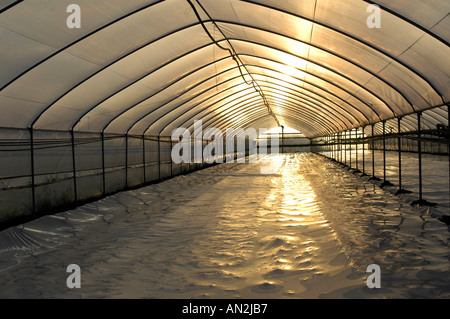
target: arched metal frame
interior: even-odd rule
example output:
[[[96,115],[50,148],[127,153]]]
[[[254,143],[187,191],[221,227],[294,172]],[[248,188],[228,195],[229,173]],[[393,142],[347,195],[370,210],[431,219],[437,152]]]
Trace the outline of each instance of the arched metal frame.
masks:
[[[376,50],[387,56],[396,62],[401,64],[401,63],[382,50],[378,48],[376,48],[361,40],[351,36],[346,33],[344,33],[341,31],[331,27],[322,23],[318,23],[317,21],[308,20],[308,18],[296,15],[290,12],[287,12],[278,8],[273,7],[264,5],[272,10],[275,10],[282,13],[292,15],[300,19],[304,19],[309,21],[313,23],[316,23],[324,27],[329,28],[335,32],[337,32],[356,41],[361,42],[362,42],[366,45],[367,45],[372,49]],[[91,35],[107,27],[107,26],[119,21],[135,13],[140,11],[159,3],[159,1],[148,6],[142,8],[126,15],[116,20],[103,27],[96,30],[73,42],[62,49],[60,51],[56,52],[49,57],[46,58],[48,59],[67,48],[77,43],[90,35]],[[243,24],[232,21],[227,21],[215,20],[216,23],[226,23],[230,24],[243,26]],[[422,76],[415,70],[409,66],[402,64],[405,68],[406,67],[412,72],[417,75],[421,77],[422,79],[427,80],[426,78]],[[41,63],[37,63],[37,64],[27,70],[21,74],[21,75],[28,72],[30,70],[39,65]],[[412,106],[411,102],[407,100],[403,93],[396,89],[396,92],[399,92],[403,97]],[[259,6],[263,5],[259,3],[255,3],[252,1],[245,1],[257,5],[261,5]],[[257,29],[262,30],[265,32],[270,32],[275,33],[272,31],[268,30],[264,30],[260,28]],[[390,83],[389,84],[390,87],[395,88],[393,87],[395,86]],[[442,97],[442,93],[441,95],[436,89],[435,91]],[[190,27],[194,25],[197,25],[198,23],[192,25],[186,27]],[[335,70],[330,70],[336,73],[338,72]],[[155,39],[151,41],[153,42],[158,40],[156,39]],[[233,40],[238,40],[242,41],[242,39],[235,39]],[[110,65],[116,62],[118,61],[113,61]],[[282,36],[286,37],[286,35],[281,35],[280,33],[280,36]],[[127,55],[132,53],[133,52],[128,52]],[[78,85],[77,85],[70,90],[71,91]],[[308,45],[313,46],[310,42]],[[35,119],[37,121],[40,116],[37,116],[39,117]],[[179,30],[175,31],[173,32],[175,33],[179,31]],[[119,60],[123,58],[125,56],[122,56]],[[205,23],[210,22],[208,21],[204,21]],[[94,74],[96,74],[102,70],[99,70],[99,71]],[[384,80],[382,80],[386,83],[389,83]],[[280,64],[282,62],[276,61]],[[220,40],[224,42],[224,39]],[[260,43],[259,43],[259,45],[264,45]],[[329,50],[328,53],[332,53]],[[337,54],[333,53],[331,54],[335,55]],[[357,67],[361,68],[361,65]],[[365,71],[369,71],[366,68]],[[376,78],[380,79],[382,78],[378,77]],[[432,88],[433,86],[429,83]],[[313,63],[315,62],[311,61],[309,61]],[[251,26],[246,26],[249,27],[253,27]],[[339,58],[343,58],[345,57],[341,57]],[[347,61],[349,61],[348,58]],[[372,75],[374,75],[373,72]],[[167,36],[169,35],[164,35]],[[234,39],[229,39],[232,40]],[[67,91],[66,94],[68,93]]]
[[[326,92],[336,97],[337,99],[338,97],[341,101],[345,102],[344,100],[340,99],[337,95],[332,92]],[[154,110],[151,111],[144,116],[146,116],[150,115]],[[265,75],[258,73],[256,73],[264,76],[265,76]],[[303,80],[299,79],[297,80],[301,81]],[[176,107],[181,107],[181,105],[180,105]],[[319,86],[318,89],[321,89]],[[171,109],[173,110],[177,109],[175,108],[176,109]],[[147,128],[146,132],[148,130]],[[357,110],[359,109],[354,109]],[[154,122],[156,122],[155,120]]]
[[[304,16],[301,16],[276,7],[265,4],[258,3],[252,0],[242,0],[243,2],[247,2],[255,5],[262,6],[266,8],[299,18],[321,26],[352,39],[367,46],[376,51],[388,57],[395,62],[400,64],[408,69],[427,82],[430,87],[439,95],[444,103],[445,103],[443,96],[426,76],[422,75],[416,70],[413,67],[402,61],[386,51],[370,43],[350,34],[344,32],[327,24],[310,19]]]
[[[142,74],[133,73],[116,87],[91,98],[88,104],[75,109],[76,114],[67,121],[72,123],[64,132],[71,135],[64,143],[70,143],[72,163],[74,200],[78,201],[76,146],[76,135],[85,131],[78,129],[84,121],[123,94],[128,94],[141,83],[162,71],[169,78],[166,83],[158,83],[148,91],[148,95],[135,102],[131,95],[123,105],[115,105],[107,120],[99,122],[101,129],[90,132],[101,136],[103,186],[103,194],[107,194],[105,175],[105,134],[114,134],[125,139],[125,180],[128,187],[129,137],[142,139],[142,158],[145,183],[146,179],[146,140],[155,135],[158,142],[158,163],[161,167],[161,143],[170,144],[168,130],[178,123],[193,131],[193,119],[203,119],[204,129],[248,128],[254,125],[275,124],[279,118],[304,132],[310,138],[325,137],[327,150],[336,138],[338,144],[331,146],[332,155],[343,142],[345,146],[359,143],[358,136],[352,140],[351,131],[362,129],[365,143],[382,138],[384,155],[386,151],[385,138],[397,138],[400,170],[399,181],[401,191],[401,134],[417,135],[419,160],[421,165],[422,137],[435,129],[437,124],[449,124],[449,111],[448,92],[436,76],[402,56],[422,38],[417,40],[401,54],[392,53],[396,47],[386,47],[372,39],[362,37],[356,32],[335,26],[332,22],[306,16],[278,7],[275,1],[240,0],[245,6],[266,10],[280,18],[288,18],[301,23],[306,22],[312,24],[308,40],[301,40],[272,26],[230,16],[212,16],[204,9],[214,9],[214,1],[200,0],[208,3],[205,7],[197,0],[204,13],[198,14],[192,1],[188,1],[197,16],[186,10],[185,25],[178,25],[153,38],[149,36],[130,46],[123,52],[118,50],[110,59],[97,64],[75,81],[69,82],[57,93],[49,93],[47,102],[29,101],[39,103],[39,109],[28,118],[31,122],[28,126],[31,161],[31,183],[33,212],[36,206],[35,181],[35,168],[36,130],[46,130],[46,117],[58,113],[60,104],[83,92],[83,85],[97,84],[101,75],[106,75],[122,62],[165,40],[176,39],[182,32],[191,31],[199,36],[201,28],[209,35],[190,46],[186,43],[160,64],[154,64]],[[50,45],[43,40],[42,45],[51,47],[38,61],[30,60],[14,71],[10,78],[5,79],[0,91],[4,92],[11,87],[16,90],[29,73],[46,71],[47,60],[53,68],[60,57],[87,39],[93,39],[103,31],[127,19],[130,24],[139,14],[159,9],[158,5],[170,2],[159,0],[149,3],[141,3],[83,34],[67,43],[61,41],[60,47]],[[354,59],[312,38],[315,26],[321,32],[333,34],[337,41],[344,41],[347,50],[354,45],[367,51],[368,56],[387,64],[380,70],[363,63],[370,59]],[[362,0],[367,3],[379,5],[383,12],[416,30],[420,30],[428,40],[450,47],[448,40],[423,25],[376,1]],[[18,0],[3,6],[0,13],[8,15],[31,3]],[[307,47],[307,53],[296,53],[281,44],[290,42]],[[190,62],[183,74],[168,73],[176,63]],[[276,56],[289,56],[305,63],[304,68],[291,65]],[[395,76],[404,75],[418,82],[409,87],[397,82]],[[306,74],[303,78],[283,73],[282,67],[288,67],[301,74]],[[329,64],[309,54],[312,50],[332,59]],[[211,51],[215,57],[204,62],[198,57]],[[422,173],[419,169],[420,198],[422,202]],[[393,74],[381,72],[390,65],[394,66]],[[212,37],[208,30],[219,30],[219,38]],[[26,32],[22,33],[12,28],[10,32],[26,37]],[[124,126],[124,131],[117,132],[110,128]],[[387,183],[384,157],[384,183]],[[386,125],[397,130],[386,132]],[[19,94],[10,98],[22,101]],[[367,126],[371,127],[372,134],[366,134]],[[173,94],[183,83],[187,86]],[[157,98],[163,95],[170,96],[161,101]],[[2,114],[8,115],[9,110],[5,107]],[[343,133],[350,131],[350,140]],[[189,8],[185,0],[179,3]],[[151,107],[143,107],[148,100]],[[280,43],[268,40],[281,39]],[[363,151],[363,174],[365,169]],[[347,73],[346,66],[352,67]]]
[[[122,112],[115,118],[114,117],[103,130],[112,122],[122,114],[123,114],[128,110],[132,108],[134,106],[132,106]],[[172,83],[172,84],[177,82],[183,79],[184,79],[184,75],[182,78],[178,79]],[[206,66],[202,66],[195,70],[198,70]],[[77,121],[74,125],[80,121],[81,119],[81,118],[77,120]],[[162,89],[161,90],[161,91],[165,89],[170,86],[170,85]],[[94,106],[89,110],[89,111],[96,107]],[[356,107],[352,106],[354,108],[357,110],[358,110]],[[207,64],[209,65],[213,64],[211,63]],[[158,92],[154,94],[156,94],[160,92],[159,90]],[[143,102],[145,99],[140,102],[139,103]],[[83,116],[87,114],[87,112],[83,115]],[[193,73],[194,72],[188,74],[188,75]],[[358,99],[360,98],[354,97]],[[364,103],[366,102],[361,101]],[[100,104],[99,102],[97,105]],[[134,104],[137,105],[138,103]],[[139,81],[141,79],[140,77]],[[351,94],[350,92],[349,94]],[[149,96],[148,98],[150,98]]]

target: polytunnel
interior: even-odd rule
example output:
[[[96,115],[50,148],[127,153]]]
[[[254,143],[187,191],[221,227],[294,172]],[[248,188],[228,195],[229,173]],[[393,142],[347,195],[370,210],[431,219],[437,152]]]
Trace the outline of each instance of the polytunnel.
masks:
[[[412,178],[419,188],[410,195],[415,206],[436,207],[436,201],[423,194],[423,156],[437,156],[445,171],[449,166],[450,50],[449,46],[450,2],[443,0],[376,0],[301,0],[272,1],[268,0],[172,0],[160,1],[138,0],[26,0],[22,1],[6,0],[0,4],[1,69],[0,74],[0,222],[8,226],[69,209],[119,192],[157,183],[171,177],[212,166],[204,160],[196,161],[192,150],[189,161],[174,162],[171,151],[181,138],[172,134],[178,128],[185,128],[192,137],[189,148],[193,150],[198,136],[211,129],[225,133],[229,129],[241,129],[238,138],[250,129],[292,128],[300,132],[307,141],[308,152],[326,156],[328,165],[339,165],[369,178],[383,188],[388,186],[399,195],[403,192],[402,179]],[[437,206],[443,215],[449,215],[449,174],[441,170],[442,181]],[[403,172],[407,155],[417,161],[417,168]],[[249,143],[243,154],[233,147],[232,156],[249,155]],[[200,145],[205,146],[225,134],[210,139],[200,138]],[[280,137],[280,146],[289,142]],[[200,131],[196,130],[196,121],[201,124]]]

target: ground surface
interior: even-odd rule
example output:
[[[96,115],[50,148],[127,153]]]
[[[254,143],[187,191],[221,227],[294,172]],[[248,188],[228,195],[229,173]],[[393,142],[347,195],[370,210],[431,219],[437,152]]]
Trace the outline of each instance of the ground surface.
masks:
[[[44,217],[32,222],[0,232],[0,298],[7,298],[450,298],[449,230],[445,224],[403,202],[396,197],[320,156],[309,154],[286,154],[272,157],[270,163],[238,164],[219,165],[139,189],[120,193],[64,213]],[[381,268],[381,289],[370,289],[366,286],[367,266],[375,263]],[[65,283],[69,275],[66,271],[69,264],[78,264],[81,270],[81,289],[69,289]]]

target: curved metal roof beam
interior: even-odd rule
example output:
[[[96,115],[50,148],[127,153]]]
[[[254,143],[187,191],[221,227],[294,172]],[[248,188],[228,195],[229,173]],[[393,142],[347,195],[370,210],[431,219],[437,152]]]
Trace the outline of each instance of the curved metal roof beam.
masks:
[[[157,3],[161,2],[160,0],[159,2],[153,3],[144,7],[127,14],[128,15],[123,16],[116,20],[111,22],[104,26],[96,30],[95,30],[72,43],[61,49],[45,59],[36,64],[34,67],[39,64],[50,58],[50,57],[55,55],[59,52],[62,52],[65,48],[69,47],[74,44],[89,36],[98,31],[122,19],[146,8],[156,4]],[[28,70],[23,73],[23,74],[27,72]],[[316,22],[314,21],[314,23],[318,23]]]
[[[66,92],[52,103],[42,112],[38,116],[32,123],[31,127],[33,127],[35,123],[40,117],[44,113],[54,104],[64,96],[83,83],[106,68],[133,53],[161,39],[166,37],[177,33],[188,28],[197,26],[200,23],[196,23],[176,30],[151,41],[132,51],[126,54],[94,73],[90,76],[76,85]],[[191,53],[204,47],[199,47],[199,48],[186,52],[186,55]],[[185,54],[181,55],[170,61],[174,61],[185,56]],[[95,106],[80,117],[77,122],[91,110],[96,107]],[[397,92],[403,96],[405,100],[409,102],[406,98],[401,92],[396,89]],[[315,62],[309,61],[310,62],[320,66],[326,68],[326,67]],[[387,84],[391,87],[395,89],[392,85],[387,82],[383,80],[383,82]],[[327,67],[327,69],[338,74],[338,72]],[[232,39],[235,40],[250,42],[242,39]],[[283,52],[282,50],[272,47],[272,49],[277,50]],[[127,87],[138,81],[139,79],[134,82],[130,83]],[[121,91],[117,91],[110,96],[112,96],[116,94]],[[266,32],[272,32],[267,30],[259,29]],[[213,44],[209,43],[204,46],[205,47]],[[293,55],[291,53],[284,51],[284,53]],[[382,80],[382,79],[372,73],[371,74]],[[354,62],[347,60],[351,63],[356,65]],[[255,43],[264,46],[266,45],[259,43]],[[73,129],[77,123],[72,126],[72,130]],[[237,24],[232,22],[224,22],[228,23]],[[362,68],[361,66],[357,65],[357,67]],[[275,61],[275,62],[282,63],[282,62]],[[368,70],[364,69],[365,71],[369,72]],[[356,83],[353,79],[352,82]],[[279,34],[281,36],[287,36]],[[224,39],[219,41],[225,41]],[[76,41],[72,44],[74,44],[78,41]],[[344,57],[338,56],[340,58]],[[298,58],[305,59],[300,57]],[[332,54],[336,56],[338,55]],[[171,63],[169,62],[167,65]]]
[[[205,117],[217,112],[218,109],[225,108],[225,110],[235,109],[240,108],[245,102],[254,106],[259,105],[263,105],[258,97],[257,92],[252,92],[249,94],[241,95],[234,99],[223,104],[219,104],[215,109],[211,110],[210,106],[203,108],[195,114],[190,116],[179,125],[179,127],[184,127],[189,122],[196,120],[198,120],[193,118],[203,112],[207,112],[207,114],[202,116],[201,118],[203,121]],[[159,131],[157,135],[160,135],[170,125],[174,122],[180,118],[174,117],[171,121],[167,122]],[[145,135],[148,130],[160,120],[164,118],[164,116],[161,116],[146,127],[143,134]],[[234,92],[224,97],[220,101],[215,101],[212,105],[218,104],[225,100],[229,99],[237,93]],[[188,127],[192,126],[194,124],[190,124]],[[244,90],[251,90],[249,88]],[[193,110],[191,108],[188,112]]]
[[[444,104],[445,102],[442,94],[427,77],[416,70],[411,66],[389,53],[373,44],[366,41],[355,36],[333,27],[327,24],[320,22],[314,20],[288,11],[265,4],[255,2],[252,0],[241,0],[241,1],[255,5],[260,6],[283,13],[294,17],[302,19],[321,26],[325,28],[333,31],[342,35],[358,42],[382,54],[405,67],[415,74],[421,78],[439,95]],[[218,20],[215,21],[218,22]]]
[[[20,3],[24,1],[22,0],[18,0],[16,1],[11,3],[0,9],[0,14],[15,6]]]
[[[361,110],[357,107],[351,104],[347,101],[340,97],[336,94],[321,87],[314,83],[295,77],[295,76],[283,74],[283,73],[273,69],[256,65],[252,65],[248,64],[247,66],[253,67],[258,69],[262,69],[265,71],[270,71],[276,73],[282,74],[287,77],[294,79],[297,81],[301,82],[306,83],[320,90],[339,98],[341,100],[350,105],[362,115],[368,121],[366,122],[370,122],[370,121],[366,114]],[[368,109],[372,110],[374,114],[376,114],[379,119],[380,115],[374,110],[371,107],[368,103],[362,100],[358,97],[337,85],[333,85],[337,88],[340,89],[349,95],[358,100],[363,104],[367,106],[369,108]]]
[[[125,114],[128,110],[132,109],[134,106],[139,104],[151,97],[146,97],[139,102],[131,106],[119,114],[114,118],[104,127],[102,131],[104,131],[114,120],[118,119],[121,115]],[[368,106],[379,117],[379,116],[376,111],[372,109],[369,105],[359,98],[346,90],[335,84],[328,81],[326,82],[339,88]],[[327,91],[313,83],[306,81],[290,76],[291,77],[303,82],[307,83],[322,90],[326,91],[330,94],[336,96],[334,93]],[[369,123],[370,122],[369,120],[361,110],[355,106],[340,98],[343,101],[348,104],[354,109],[361,113],[366,119]],[[143,116],[130,127],[127,131],[127,132],[131,130],[133,126],[137,124],[140,120],[148,116],[149,114],[162,107],[163,105],[153,110],[149,113]],[[247,66],[259,67],[261,66],[251,65],[248,64]],[[190,90],[186,91],[182,94],[180,96],[184,94]],[[230,69],[237,68],[238,67],[234,67]],[[275,70],[271,71],[277,72],[279,72]],[[196,86],[194,86],[190,89],[192,89]],[[178,106],[179,108],[182,104]],[[214,77],[216,76],[218,75],[214,75]],[[183,75],[182,80],[184,77]]]
[[[317,131],[317,130],[310,127],[311,122],[305,122],[300,119],[294,117],[288,116],[287,117],[287,122],[291,123],[292,124],[291,128],[298,128],[305,136],[309,134],[305,132],[307,132],[312,131],[310,132]],[[259,120],[258,118],[253,120],[248,121],[248,123],[239,123],[239,125],[243,127],[248,128],[251,123]],[[300,125],[295,123],[301,123]],[[300,130],[303,129],[303,131]]]
[[[379,6],[382,10],[391,14],[401,19],[417,28],[431,36],[437,40],[450,47],[450,43],[430,30],[426,28],[412,20],[402,15],[395,11],[390,9],[385,6],[380,4],[375,1],[369,0],[362,0],[370,4],[373,4]]]
[[[201,85],[213,79],[218,75],[227,73],[228,72],[232,72],[239,67],[235,66],[224,70],[218,74],[215,74],[197,83],[187,90],[186,90],[181,94],[172,98],[168,101],[160,105],[149,112],[142,116],[134,122],[125,132],[129,132],[138,122],[152,113],[160,109],[170,103],[174,101],[188,92]],[[223,81],[207,88],[202,91],[203,92],[198,93],[183,103],[180,105],[182,105],[200,96],[206,92],[228,82],[235,80],[241,77],[240,73]],[[112,122],[116,120],[121,116],[136,106],[148,100],[151,96],[143,99],[124,110],[123,110],[109,121],[103,128],[102,131],[105,131]],[[240,85],[244,85],[241,82]]]
[[[149,4],[147,4],[120,17],[88,33],[76,40],[68,44],[54,52],[25,70],[11,80],[6,83],[5,85],[0,88],[0,91],[8,86],[16,80],[36,67],[53,57],[67,49],[88,37],[116,23],[139,12],[149,8],[160,3],[164,2],[164,0],[160,0]]]
[[[229,118],[236,115],[234,114],[239,111],[239,114],[245,114],[246,109],[250,108],[252,107],[247,105],[245,109],[240,109],[224,116],[223,114],[219,114],[219,115],[209,119],[205,124],[207,124],[206,128],[211,127],[215,127],[217,123],[221,123],[225,121]],[[316,122],[322,122],[317,120],[314,116],[310,116],[309,114],[314,114],[313,111],[307,110],[301,110],[298,115],[302,114],[302,118],[308,118],[310,125],[310,127],[315,127],[315,131],[320,131],[320,128],[325,127],[323,126],[327,127],[329,126],[325,124],[317,127],[312,123],[317,124]],[[289,106],[285,105],[284,108],[289,109],[296,113],[297,109],[296,107],[291,105],[292,106]],[[209,124],[209,123],[212,119],[212,123]],[[231,119],[228,121],[230,122],[233,120]],[[330,122],[334,125],[334,124],[331,120]]]
[[[349,110],[343,109],[342,107],[326,97],[319,94],[318,93],[305,88],[299,87],[301,89],[315,95],[319,96],[330,103],[335,105],[339,108],[342,108],[343,111],[349,114],[354,120],[358,122],[358,121],[352,114],[347,111]],[[287,83],[289,83],[284,80],[281,80],[270,76],[260,75],[261,76],[266,76],[264,77],[275,79],[275,80]],[[188,121],[191,120],[200,113],[204,111],[202,110],[200,111],[189,118]],[[300,94],[302,94],[317,101],[317,98],[314,98],[306,94],[302,93]],[[177,119],[174,119],[174,120],[167,123],[163,130],[174,121]],[[264,80],[257,80],[260,82],[265,82],[271,84],[273,83],[269,82],[268,82]],[[326,103],[319,101],[317,102],[322,103],[328,107],[329,109],[329,107]],[[299,86],[295,84],[290,83],[290,85],[297,87]],[[333,111],[335,111],[340,114],[343,114],[338,111],[336,111],[333,107]],[[351,124],[351,121],[345,116],[343,117],[347,119]],[[211,112],[215,111],[213,109]],[[277,85],[279,84],[275,84],[273,85]],[[152,125],[151,123],[149,127]],[[196,106],[192,107],[195,108]],[[214,102],[213,105],[215,104]]]
[[[322,106],[314,99],[305,94],[301,94],[301,93],[293,89],[286,87],[282,87],[284,88],[280,91],[294,96],[302,102],[309,105],[313,105],[321,109],[322,109]],[[348,121],[351,125],[351,121],[350,121],[343,115],[338,112],[337,113],[339,114],[333,114],[339,122],[342,122],[342,129],[344,129],[349,125],[345,123],[344,119],[348,120]],[[273,89],[273,87],[263,84],[260,86],[263,88],[269,89]],[[261,81],[263,83],[267,83],[262,81]],[[341,117],[341,116],[345,118],[341,118]]]
[[[242,96],[237,99],[245,98],[243,100],[237,101],[230,101],[224,104],[217,106],[213,111],[208,108],[202,109],[193,116],[191,116],[187,119],[183,120],[179,126],[180,127],[192,127],[195,119],[192,119],[199,114],[206,112],[206,114],[199,116],[203,123],[207,123],[217,116],[223,114],[227,114],[231,112],[242,110],[242,106],[245,109],[252,107],[262,107],[261,101],[259,100],[257,95],[252,94],[250,97],[246,96]],[[159,131],[158,134],[162,134],[168,127],[174,123],[176,119],[175,119],[165,124]],[[188,125],[188,123],[192,123]]]
[[[267,91],[271,93],[266,95],[269,96],[276,96],[278,100],[281,100],[285,98],[295,101],[290,103],[298,104],[300,109],[305,107],[309,110],[317,112],[321,116],[319,117],[323,117],[325,113],[316,111],[316,107],[314,103],[312,106],[310,101],[304,101],[302,97],[299,97],[289,92],[280,92],[271,88],[267,87]],[[339,130],[345,129],[346,125],[343,120],[339,118],[336,114],[332,114],[334,120],[332,122],[336,123],[336,127],[338,127],[337,123],[342,122],[343,127],[341,126]]]
[[[242,117],[246,117],[248,113],[246,110],[237,110],[231,114],[226,117],[222,118],[214,117],[212,122],[205,127],[205,129],[210,128],[215,128],[219,127],[225,129],[231,124],[235,126],[236,121],[234,118],[237,114]],[[288,113],[290,114],[285,114],[286,117],[295,118],[302,123],[301,127],[303,131],[306,125],[305,123],[308,123],[307,127],[309,127],[309,131],[314,132],[319,132],[323,131],[323,128],[329,126],[320,125],[314,121],[311,120],[312,117],[308,115],[302,114]],[[303,122],[306,118],[309,122]]]
[[[318,100],[315,96],[317,96],[334,105],[338,108],[339,108],[344,112],[348,114],[351,117],[357,122],[359,122],[358,119],[347,110],[343,108],[338,104],[325,96],[321,95],[316,92],[302,87],[290,82],[277,78],[267,75],[259,75],[273,80],[280,81],[298,88],[298,89],[306,91],[314,95],[314,97],[309,96],[311,95],[306,94],[303,92],[296,90],[295,91],[305,96],[315,100],[328,106],[327,104],[322,101]],[[341,115],[351,123],[352,123],[352,121],[340,112],[333,108],[331,109]],[[275,85],[279,85],[278,83],[262,80],[258,80],[260,81],[268,83]],[[351,106],[350,104],[346,103],[347,104]]]
[[[184,54],[176,57],[152,70],[144,75],[134,80],[130,83],[118,90],[109,95],[105,98],[88,109],[71,125],[72,131],[76,125],[82,120],[82,118],[88,114],[101,104],[140,81],[174,62],[184,57],[188,54],[196,52],[213,44],[209,43],[205,45],[191,50]],[[192,70],[181,77],[173,81],[169,84],[154,93],[148,98],[159,93],[173,85],[182,80],[186,77],[192,74],[218,62],[226,60],[232,57],[224,57],[203,65],[196,69]],[[81,82],[61,96],[46,108],[39,116],[32,125],[34,125],[42,114],[48,110],[58,101],[74,89],[89,79],[105,69],[106,67],[100,70]],[[121,60],[121,59],[114,61],[115,63]]]
[[[318,115],[314,111],[309,109],[305,109],[302,107],[299,108],[297,103],[295,102],[288,101],[282,100],[286,97],[279,97],[275,95],[271,94],[267,95],[271,97],[280,105],[279,107],[287,109],[299,114],[303,112],[311,113],[317,116]],[[330,129],[330,133],[335,131],[339,131],[343,130],[339,128],[335,122],[330,119],[326,118],[324,118],[323,115],[317,117],[313,117],[310,119],[314,122],[318,122],[327,127],[331,126],[324,123],[328,122],[332,123],[331,124],[332,129]],[[299,105],[302,106],[304,105]]]
[[[341,77],[350,82],[354,84],[364,91],[365,91],[379,100],[391,111],[394,116],[398,116],[397,115],[390,105],[382,98],[377,94],[371,90],[354,80],[343,74],[331,69],[324,67],[324,68],[340,77]],[[266,60],[271,62],[280,64],[294,69],[310,75],[311,76],[316,77],[328,83],[333,84],[331,81],[326,79],[321,76],[315,74],[303,69],[295,67],[281,61],[271,59],[264,57],[259,57],[254,55],[246,54],[238,54],[241,56],[249,56],[253,58],[257,58],[262,60]],[[322,67],[319,63],[312,62],[307,61],[310,63]],[[301,59],[303,59],[295,55],[292,55]]]
[[[368,69],[363,65],[359,64],[348,58],[330,50],[324,47],[302,41],[298,39],[270,30],[259,27],[251,26],[246,24],[221,20],[221,23],[237,25],[243,27],[273,34],[296,42],[318,49],[327,53],[357,67],[357,68],[362,70],[384,83],[391,88],[401,96],[408,104],[412,109],[415,113],[415,109],[413,104],[405,94],[392,83],[383,78],[379,75]],[[317,62],[306,57],[297,56],[290,52],[269,45],[254,41],[246,39],[234,38],[229,38],[230,40],[247,42],[263,46],[270,49],[277,50],[286,54],[292,55],[304,60],[315,64],[325,68],[336,73],[340,73],[335,70],[325,66]]]
[[[254,98],[260,95],[257,92],[253,90],[253,87],[247,87],[243,89],[238,91],[233,91],[229,94],[225,95],[208,106],[204,106],[199,112],[202,112],[209,109],[211,105],[214,105],[228,99],[231,99],[234,95],[240,94],[234,98],[234,100],[249,97],[249,98]],[[229,90],[235,89],[240,86],[244,86],[244,83],[238,83],[219,92],[215,92],[212,96],[207,97],[188,110],[183,113],[191,111],[195,108],[200,106],[207,101]],[[145,135],[148,130],[158,121],[162,119],[172,112],[177,111],[180,107],[180,104],[170,110],[166,113],[153,120],[145,129],[142,134]],[[133,125],[134,126],[140,121],[147,117],[153,113],[153,110],[145,115],[139,118]],[[224,81],[205,90],[206,91],[214,90],[217,86],[230,81],[229,79]],[[159,131],[158,136],[163,131],[168,124]],[[245,91],[249,91],[249,93],[243,95],[239,93],[241,93]],[[170,123],[178,119],[175,115]],[[191,100],[196,98],[202,94],[197,94],[199,95],[194,96]],[[232,102],[230,101],[225,103],[225,105]],[[224,105],[219,106],[223,107]],[[130,128],[127,132],[131,129]]]
[[[200,113],[205,111],[205,109],[203,109],[193,115],[187,120],[185,121],[187,122],[191,120]],[[336,116],[336,119],[342,122],[345,127],[346,125],[343,121],[343,120],[338,117],[334,114],[331,115]],[[174,121],[170,121],[170,122],[165,125],[167,126],[164,126],[160,133],[169,125]],[[214,113],[218,110],[214,109],[212,109],[211,108],[210,113],[214,112]],[[212,107],[210,106],[209,105],[207,109],[209,109]],[[319,108],[322,108],[322,106],[318,105]],[[258,82],[262,82],[264,81],[260,81]],[[311,102],[309,101],[309,103],[313,103]],[[220,106],[220,108],[222,107],[224,106]],[[260,86],[263,87],[264,85]],[[191,108],[194,109],[195,107]],[[184,125],[185,123],[181,124]]]
[[[319,90],[327,92],[327,93],[332,95],[341,100],[345,103],[349,105],[363,116],[369,122],[370,122],[366,115],[360,110],[356,107],[349,103],[332,92],[331,92],[320,87],[312,83],[308,83],[311,85],[319,89]],[[150,115],[150,114],[164,106],[165,105],[162,105],[141,116],[137,121],[136,120],[133,124],[127,131],[127,132],[131,130],[133,126],[137,124],[137,123]],[[177,106],[168,111],[164,116],[168,115],[170,113],[181,106],[187,102],[183,102],[185,103],[180,104]],[[291,77],[298,80],[298,81],[307,83],[309,82],[290,76]],[[183,95],[189,91],[195,87],[193,87],[175,98],[177,98]],[[269,70],[271,69],[261,67],[259,66],[253,66],[255,67],[263,69]],[[141,103],[147,99],[143,99],[140,103]],[[260,75],[265,76],[264,74],[260,74]],[[277,72],[277,71],[272,70],[272,71]],[[124,111],[121,115],[125,113]],[[149,127],[152,125],[151,123]],[[108,124],[109,125],[112,121]],[[205,90],[206,91],[210,89]],[[214,87],[217,85],[213,86]]]
[[[175,30],[156,39],[154,39],[147,43],[124,55],[113,61],[106,66],[97,71],[82,81],[77,84],[54,101],[43,111],[35,119],[31,125],[32,128],[39,118],[53,105],[64,96],[86,81],[102,71],[108,67],[137,51],[161,39],[177,33],[186,29],[200,25],[196,23]],[[350,63],[367,72],[381,80],[388,85],[394,89],[409,103],[408,99],[397,89],[393,85],[361,66],[349,60],[330,51],[326,51],[326,52],[345,60]],[[275,50],[288,54],[293,54],[288,52],[283,51],[278,48],[271,47],[263,44],[254,42],[254,43],[262,46],[266,46]],[[197,49],[189,51],[182,55],[177,57],[170,61],[174,61],[187,55],[197,50]],[[252,27],[265,32],[269,32],[285,37],[290,38],[286,36],[268,30]],[[338,72],[315,62],[309,61],[336,73]],[[247,40],[241,39],[232,39],[238,41],[243,41],[251,43],[253,42]],[[231,24],[235,24],[239,25],[238,23],[227,21],[222,21],[222,22]],[[89,112],[86,112],[82,117],[77,120],[78,123],[84,115],[85,116]],[[110,96],[112,96],[116,94],[121,91],[117,91]],[[81,40],[76,40],[72,45],[76,43]],[[209,43],[203,47],[214,44]],[[317,47],[318,49],[324,50],[323,48]],[[307,60],[306,59],[298,56],[296,57]],[[223,39],[218,42],[225,41],[225,39]],[[291,39],[300,42],[302,42],[295,39]],[[133,84],[133,82],[127,86],[127,87]],[[306,44],[314,47],[314,45]],[[72,127],[73,127],[77,124],[75,123]],[[208,20],[203,22],[209,22]],[[204,47],[197,48],[200,49]],[[139,79],[135,81],[136,83]],[[96,107],[94,106],[92,109]]]

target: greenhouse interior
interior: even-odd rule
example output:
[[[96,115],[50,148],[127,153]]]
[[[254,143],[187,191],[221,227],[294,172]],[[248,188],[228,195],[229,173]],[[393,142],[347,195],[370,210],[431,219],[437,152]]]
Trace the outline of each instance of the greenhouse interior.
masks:
[[[1,68],[0,73],[0,299],[20,298],[305,299],[450,298],[450,126],[450,2],[446,0],[282,0],[156,0],[5,0],[0,3]]]

